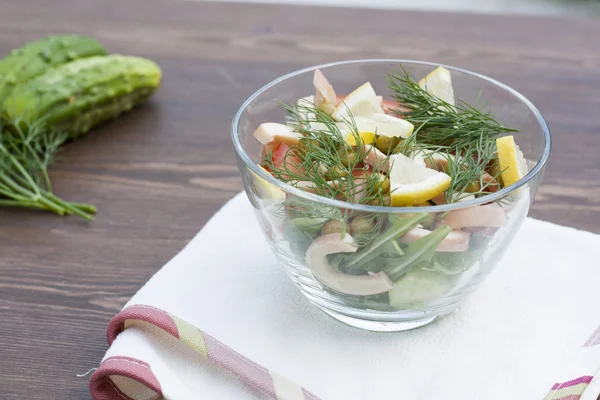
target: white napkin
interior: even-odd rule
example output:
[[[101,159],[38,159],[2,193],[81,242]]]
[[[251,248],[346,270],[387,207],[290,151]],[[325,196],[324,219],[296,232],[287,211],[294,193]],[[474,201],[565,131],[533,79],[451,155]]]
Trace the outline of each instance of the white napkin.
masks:
[[[328,317],[305,299],[287,276],[270,249],[255,220],[254,212],[244,193],[240,194],[223,207],[185,249],[155,275],[127,304],[153,306],[179,317],[248,358],[309,390],[323,400],[431,399],[542,400],[555,383],[577,378],[568,372],[586,342],[600,323],[600,236],[528,218],[501,263],[474,295],[457,311],[423,328],[403,333],[372,333],[349,327]],[[229,400],[268,398],[173,338],[149,324],[136,324],[118,335],[103,360],[119,357],[129,358],[150,366],[165,398],[174,400],[203,398]],[[115,376],[111,383],[133,399],[154,399],[157,393],[124,378]],[[585,359],[600,369],[600,354],[592,355]],[[289,400],[299,398],[290,384]]]

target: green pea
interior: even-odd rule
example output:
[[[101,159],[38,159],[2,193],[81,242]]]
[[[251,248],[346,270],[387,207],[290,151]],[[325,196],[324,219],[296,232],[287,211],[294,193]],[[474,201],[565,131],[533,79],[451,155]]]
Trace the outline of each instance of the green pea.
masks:
[[[376,148],[385,154],[389,154],[397,148],[401,142],[401,141],[398,137],[378,136],[375,143]]]
[[[481,189],[481,187],[478,181],[473,181],[466,187],[465,191],[471,193],[476,193],[480,191]]]
[[[338,156],[340,161],[345,167],[350,168],[357,164],[358,157],[355,151],[351,149],[342,147],[338,151]]]
[[[328,170],[325,174],[326,179],[332,181],[330,180],[335,180],[348,175],[348,170],[342,165],[337,165],[328,169]]]
[[[391,188],[391,184],[389,178],[385,178],[381,183],[380,188],[381,191],[385,194],[389,193]]]

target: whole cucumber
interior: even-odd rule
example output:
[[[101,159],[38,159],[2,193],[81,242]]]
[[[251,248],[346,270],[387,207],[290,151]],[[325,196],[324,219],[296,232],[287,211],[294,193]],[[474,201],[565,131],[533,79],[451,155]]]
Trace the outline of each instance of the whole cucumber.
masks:
[[[77,60],[52,69],[20,86],[3,103],[6,120],[15,124],[18,120],[43,121],[52,130],[68,133],[71,139],[78,137],[99,124],[117,116],[149,98],[159,86],[161,79],[161,71],[158,65],[150,60],[138,57],[117,55],[91,57]]]
[[[107,54],[101,43],[95,39],[86,36],[70,35],[56,35],[37,41],[29,43],[22,47],[14,50],[7,56],[0,61],[0,100],[8,96],[14,87],[44,73],[51,68],[78,59],[87,57]]]

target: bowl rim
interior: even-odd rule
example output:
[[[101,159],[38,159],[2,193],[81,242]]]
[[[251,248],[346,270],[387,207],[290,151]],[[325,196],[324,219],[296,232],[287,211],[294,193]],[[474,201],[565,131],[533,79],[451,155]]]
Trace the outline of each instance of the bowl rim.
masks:
[[[332,206],[361,212],[380,213],[391,213],[444,212],[466,208],[496,201],[505,197],[522,187],[543,171],[548,159],[551,149],[551,137],[548,125],[541,113],[526,97],[506,84],[484,75],[461,68],[438,63],[405,59],[355,59],[353,60],[339,61],[306,67],[283,75],[273,80],[260,88],[248,97],[242,104],[232,120],[231,131],[232,139],[236,153],[244,163],[253,173],[284,191],[304,199]],[[248,105],[270,88],[288,79],[317,69],[354,64],[366,64],[369,63],[383,63],[412,64],[435,67],[442,66],[452,71],[472,76],[488,82],[506,91],[514,96],[527,106],[535,116],[543,132],[545,141],[543,153],[536,165],[517,183],[493,193],[472,200],[442,205],[435,205],[423,207],[399,207],[366,205],[328,198],[302,190],[277,179],[256,164],[244,150],[238,134],[240,120]]]

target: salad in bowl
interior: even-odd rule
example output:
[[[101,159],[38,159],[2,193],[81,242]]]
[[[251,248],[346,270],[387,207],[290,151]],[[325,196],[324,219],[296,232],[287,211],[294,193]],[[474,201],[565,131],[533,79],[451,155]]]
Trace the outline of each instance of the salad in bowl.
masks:
[[[278,79],[257,92],[244,105],[233,122],[233,137],[245,186],[272,249],[304,295],[329,315],[355,327],[378,331],[396,331],[419,327],[456,308],[496,265],[524,219],[541,178],[550,147],[549,131],[539,112],[520,94],[500,83],[465,70],[411,61],[372,60],[339,63],[306,69]]]

